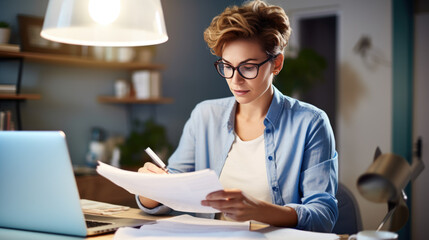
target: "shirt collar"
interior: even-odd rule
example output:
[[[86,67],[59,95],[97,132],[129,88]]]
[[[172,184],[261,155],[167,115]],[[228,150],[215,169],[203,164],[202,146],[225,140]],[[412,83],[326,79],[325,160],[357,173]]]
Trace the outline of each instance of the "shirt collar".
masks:
[[[235,119],[235,115],[236,111],[237,103],[235,99],[235,97],[231,97],[231,102],[232,103],[228,104],[229,108],[227,112],[231,113],[230,114],[225,116],[225,117],[224,121],[226,126],[228,130],[228,132],[230,132],[234,130]]]
[[[285,97],[274,85],[273,87],[272,85],[274,94],[273,95],[272,101],[271,103],[265,119],[264,121],[264,125],[267,126],[268,122],[272,124],[274,127],[278,126],[278,123],[281,115],[284,108],[285,101]]]

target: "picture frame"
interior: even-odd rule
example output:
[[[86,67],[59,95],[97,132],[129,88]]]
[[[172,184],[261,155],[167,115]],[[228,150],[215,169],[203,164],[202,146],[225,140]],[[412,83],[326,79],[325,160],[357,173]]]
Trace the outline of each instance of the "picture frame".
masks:
[[[18,15],[19,31],[21,42],[20,46],[22,52],[34,52],[54,54],[71,55],[80,55],[81,51],[81,47],[76,45],[66,44],[55,42],[42,38],[40,35],[43,25],[44,19],[41,17],[25,15]]]

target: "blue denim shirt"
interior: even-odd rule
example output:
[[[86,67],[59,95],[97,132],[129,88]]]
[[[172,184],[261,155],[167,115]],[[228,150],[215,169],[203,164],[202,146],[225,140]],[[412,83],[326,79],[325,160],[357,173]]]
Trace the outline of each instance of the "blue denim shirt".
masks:
[[[265,129],[264,134],[267,174],[273,203],[294,208],[298,216],[298,223],[296,228],[314,231],[330,232],[335,224],[338,216],[337,201],[335,197],[338,183],[338,158],[335,149],[335,141],[328,117],[323,111],[311,105],[286,96],[274,87],[274,96],[264,121]],[[176,173],[194,171],[209,168],[214,170],[219,177],[234,140],[234,129],[236,102],[234,97],[222,98],[224,99],[210,100],[199,103],[193,111],[190,118],[185,125],[178,148],[169,159],[168,164],[169,171]],[[138,202],[140,207],[148,213],[160,213],[166,211],[166,207],[162,206],[152,209],[146,209]]]

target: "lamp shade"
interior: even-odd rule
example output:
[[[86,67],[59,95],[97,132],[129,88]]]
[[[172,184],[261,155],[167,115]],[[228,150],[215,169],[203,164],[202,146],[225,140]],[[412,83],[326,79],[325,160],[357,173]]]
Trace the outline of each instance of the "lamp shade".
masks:
[[[400,196],[402,190],[406,185],[410,179],[411,173],[411,167],[405,159],[395,154],[382,154],[377,158],[364,174],[359,177],[358,182],[358,188],[362,196],[371,201],[375,202],[384,203],[390,201],[396,201]]]
[[[162,8],[160,0],[50,0],[47,9],[43,26],[41,33],[42,37],[52,41],[78,45],[99,46],[139,46],[159,44],[168,40],[163,14]]]
[[[389,153],[387,154],[382,154],[380,149],[377,147],[374,158],[374,162],[370,166],[365,173],[360,176],[357,183],[359,191],[363,197],[371,201],[381,203],[386,202],[388,205],[388,212],[376,231],[381,229],[388,220],[391,219],[391,223],[389,229],[391,231],[398,231],[404,226],[408,219],[409,215],[408,208],[406,204],[407,197],[403,189],[407,186],[408,182],[416,179],[418,175],[424,170],[424,165],[418,153],[411,166],[402,156]]]

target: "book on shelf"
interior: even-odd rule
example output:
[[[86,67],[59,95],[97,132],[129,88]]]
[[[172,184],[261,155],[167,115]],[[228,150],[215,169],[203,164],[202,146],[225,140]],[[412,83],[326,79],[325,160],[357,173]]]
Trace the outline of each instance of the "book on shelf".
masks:
[[[0,94],[15,94],[16,92],[16,85],[14,84],[0,84]]]
[[[0,131],[9,130],[15,130],[15,126],[14,122],[12,118],[12,112],[9,110],[5,111],[0,111]]]
[[[0,44],[0,51],[11,52],[20,52],[20,46],[15,44]]]

